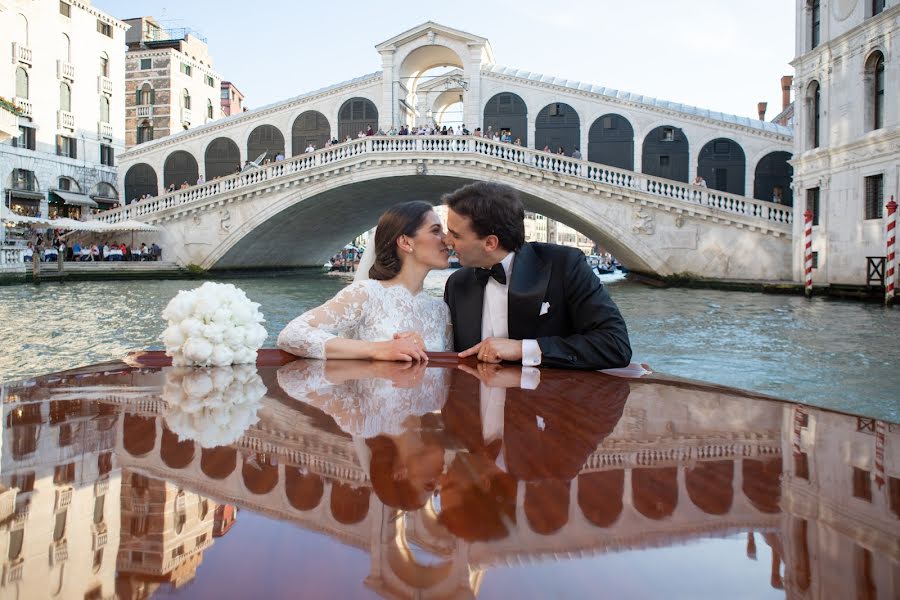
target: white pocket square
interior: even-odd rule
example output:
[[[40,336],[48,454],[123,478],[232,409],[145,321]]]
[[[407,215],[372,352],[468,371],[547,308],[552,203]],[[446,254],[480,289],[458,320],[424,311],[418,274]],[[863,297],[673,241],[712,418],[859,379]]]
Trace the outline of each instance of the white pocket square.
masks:
[[[550,303],[548,302],[543,302],[540,311],[539,316],[541,316],[548,313],[550,308]]]

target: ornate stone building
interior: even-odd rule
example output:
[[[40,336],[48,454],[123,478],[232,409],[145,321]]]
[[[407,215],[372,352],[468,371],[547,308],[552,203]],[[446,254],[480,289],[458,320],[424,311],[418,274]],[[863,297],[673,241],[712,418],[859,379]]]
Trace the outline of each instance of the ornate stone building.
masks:
[[[87,209],[107,208],[118,204],[115,157],[124,147],[124,92],[125,65],[121,47],[124,42],[126,25],[91,6],[89,1],[36,2],[29,0],[3,0],[0,4],[0,39],[6,59],[0,61],[0,96],[13,101],[20,111],[11,139],[0,143],[0,189],[2,193],[2,210],[29,216],[77,216]],[[23,231],[3,227],[0,235],[16,239]]]
[[[796,0],[796,49],[794,86],[796,102],[794,149],[794,209],[794,279],[801,280],[803,265],[803,214],[808,208],[813,214],[813,280],[814,284],[866,284],[867,257],[885,257],[885,204],[897,194],[900,181],[900,104],[897,99],[900,62],[896,45],[900,23],[900,3],[896,0]]]
[[[223,116],[220,98],[222,78],[213,68],[205,38],[188,29],[166,29],[150,16],[124,20],[131,28],[127,35],[125,104],[126,108],[126,145],[130,147],[208,123]],[[174,159],[173,168],[177,171],[178,161]],[[187,183],[197,183],[195,177]]]

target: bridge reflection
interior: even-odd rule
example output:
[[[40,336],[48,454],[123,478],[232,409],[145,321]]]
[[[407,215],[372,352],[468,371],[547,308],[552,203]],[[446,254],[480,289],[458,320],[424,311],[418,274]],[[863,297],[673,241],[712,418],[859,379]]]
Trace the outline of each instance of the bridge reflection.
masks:
[[[255,422],[226,446],[205,447],[169,426],[173,407],[164,390],[179,375],[170,367],[127,367],[116,362],[1,387],[4,425],[0,484],[0,543],[3,596],[149,597],[162,584],[176,589],[193,579],[215,537],[226,536],[240,508],[316,531],[369,553],[371,570],[364,584],[384,597],[473,597],[491,568],[682,544],[693,539],[747,535],[747,555],[755,559],[757,536],[772,549],[769,585],[786,589],[791,597],[817,597],[836,589],[849,598],[862,586],[888,597],[898,592],[896,574],[900,559],[900,426],[759,398],[733,390],[654,378],[629,380],[599,374],[544,371],[537,389],[494,388],[457,369],[429,367],[421,387],[404,389],[367,377],[339,380],[318,361],[299,361],[282,367],[260,367],[258,373],[266,387]],[[382,406],[365,435],[353,428],[360,411]]]

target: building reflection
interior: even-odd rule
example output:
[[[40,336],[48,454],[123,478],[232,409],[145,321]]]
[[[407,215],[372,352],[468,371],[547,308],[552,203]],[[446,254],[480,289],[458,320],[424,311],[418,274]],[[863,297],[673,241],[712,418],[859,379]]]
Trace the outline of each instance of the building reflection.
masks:
[[[267,388],[255,421],[232,445],[206,448],[169,430],[162,393],[167,370],[105,366],[0,388],[4,423],[0,478],[1,597],[150,598],[158,588],[177,589],[195,578],[207,547],[226,541],[240,508],[325,534],[370,554],[370,570],[364,584],[385,598],[473,597],[493,568],[680,544],[702,538],[743,535],[749,561],[764,544],[772,554],[768,584],[792,598],[852,597],[893,599],[900,592],[900,426],[751,396],[722,388],[656,380],[624,380],[597,374],[545,374],[536,389],[496,389],[456,369],[442,379],[440,408],[417,416],[410,431],[362,438],[337,426],[341,419],[315,408],[325,388],[286,385],[274,368],[258,371]],[[414,490],[398,485],[398,451],[412,444],[416,458],[401,465]]]

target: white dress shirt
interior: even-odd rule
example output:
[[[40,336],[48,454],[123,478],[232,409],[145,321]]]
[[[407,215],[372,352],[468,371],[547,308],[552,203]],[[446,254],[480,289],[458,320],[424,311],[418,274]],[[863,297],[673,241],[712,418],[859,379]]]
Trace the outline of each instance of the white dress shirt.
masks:
[[[506,284],[501,284],[492,277],[488,278],[484,294],[482,318],[482,340],[491,337],[509,339],[508,312],[508,299],[509,285],[512,275],[515,252],[510,252],[501,262],[506,274]],[[522,366],[540,366],[542,356],[539,344],[535,339],[522,340]]]

